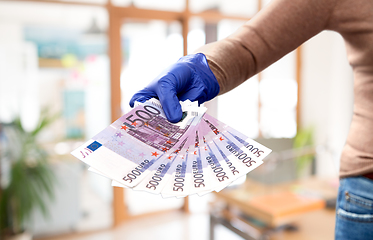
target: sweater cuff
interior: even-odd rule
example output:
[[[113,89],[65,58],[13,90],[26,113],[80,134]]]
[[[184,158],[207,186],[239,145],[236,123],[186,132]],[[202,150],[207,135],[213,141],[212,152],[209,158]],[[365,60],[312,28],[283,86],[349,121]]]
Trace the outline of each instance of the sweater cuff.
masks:
[[[226,92],[227,91],[226,86],[227,76],[224,70],[213,60],[206,55],[206,58],[209,66],[211,70],[215,76],[217,80],[220,87],[220,91],[218,95],[220,95]]]

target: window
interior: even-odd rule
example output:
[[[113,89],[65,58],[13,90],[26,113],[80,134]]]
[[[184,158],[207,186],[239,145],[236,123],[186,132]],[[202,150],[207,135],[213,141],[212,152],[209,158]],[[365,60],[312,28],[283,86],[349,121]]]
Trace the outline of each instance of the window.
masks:
[[[128,103],[133,94],[145,86],[168,66],[187,53],[191,53],[205,43],[221,39],[229,35],[256,13],[264,5],[270,1],[252,0],[163,0],[158,1],[146,0],[111,0],[108,6],[109,0],[59,0],[65,4],[14,1],[0,3],[0,18],[7,20],[0,23],[0,27],[9,34],[0,38],[0,52],[6,52],[12,49],[17,53],[5,59],[0,53],[0,120],[10,120],[15,113],[6,110],[10,108],[19,113],[21,109],[40,109],[45,105],[53,106],[53,109],[62,113],[63,117],[57,122],[52,134],[45,136],[47,141],[53,142],[53,150],[58,157],[65,157],[75,142],[89,138],[130,109]],[[295,65],[297,60],[296,54],[292,53],[262,73],[248,80],[238,88],[216,99],[217,118],[253,138],[263,137],[270,138],[290,138],[296,134],[297,109],[297,81]],[[150,210],[141,208],[136,201],[137,197],[124,194],[125,203],[123,203],[123,190],[116,188],[114,192],[114,222],[118,223],[134,214],[143,213]],[[93,203],[85,199],[87,209],[91,210],[98,205],[110,208],[111,201],[109,181],[100,186],[97,182],[98,176],[90,174],[84,169],[85,179],[91,187],[87,194],[99,194],[102,201]],[[37,117],[25,112],[30,128]],[[25,84],[20,90],[8,79],[15,79]],[[102,216],[96,208],[92,216],[106,218],[111,216]],[[173,205],[169,203],[169,207],[180,207],[180,200]],[[22,44],[17,47],[13,44],[19,40]],[[13,42],[12,48],[3,43]],[[126,204],[131,207],[128,214]],[[40,92],[40,98],[34,97]],[[13,64],[10,69],[7,64]]]
[[[262,79],[259,86],[260,100],[261,105],[260,112],[260,130],[264,138],[292,138],[296,135],[297,129],[297,108],[298,88],[296,78],[296,56],[295,51],[287,55],[271,66],[262,72]]]
[[[112,0],[112,3],[116,6],[132,6],[138,8],[156,10],[177,11],[182,12],[185,8],[185,1],[183,0],[156,0],[158,1],[150,0]]]
[[[239,17],[246,17],[248,18],[253,16],[257,12],[258,8],[258,0],[248,0],[244,1],[240,0],[190,0],[190,9],[192,13],[199,13],[209,11],[218,11],[222,14],[234,16]]]
[[[150,21],[132,22],[125,22],[121,28],[122,54],[123,57],[121,79],[122,103],[122,111],[127,113],[130,109],[129,102],[131,98],[136,92],[144,87],[153,79],[172,63],[176,62],[179,58],[183,56],[183,39],[181,33],[181,26],[179,22],[172,22],[168,23],[164,21],[155,20]]]
[[[46,108],[53,114],[59,114],[58,118],[50,127],[46,128],[40,140],[50,154],[50,159],[55,161],[53,170],[58,180],[55,192],[56,199],[50,206],[50,219],[43,219],[39,214],[33,217],[33,232],[38,235],[65,231],[72,228],[83,231],[108,227],[112,225],[112,188],[109,180],[87,171],[87,167],[83,168],[80,161],[71,156],[70,152],[87,139],[91,137],[110,124],[110,79],[107,35],[108,17],[106,9],[100,7],[24,2],[0,2],[0,30],[3,34],[0,40],[0,122],[11,122],[17,115],[21,117],[24,128],[31,130],[37,124],[42,110]],[[98,224],[93,226],[89,223],[99,219]],[[72,214],[60,214],[65,210]],[[85,217],[80,215],[85,211]]]

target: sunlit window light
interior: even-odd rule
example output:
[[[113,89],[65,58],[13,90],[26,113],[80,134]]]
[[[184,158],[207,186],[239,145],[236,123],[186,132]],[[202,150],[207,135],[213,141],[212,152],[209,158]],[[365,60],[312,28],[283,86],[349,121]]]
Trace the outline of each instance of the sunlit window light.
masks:
[[[198,48],[204,45],[205,43],[205,37],[206,39],[205,33],[203,30],[199,29],[194,29],[188,33],[188,54],[192,53],[193,52]]]
[[[231,126],[235,126],[235,130],[236,129],[251,138],[257,138],[259,133],[258,112],[258,91],[259,85],[257,77],[253,77],[245,82],[243,84],[229,92],[218,97],[218,119],[223,122]],[[225,114],[230,111],[233,114]]]
[[[297,95],[297,82],[293,79],[263,79],[260,83],[259,92],[260,90],[260,99],[262,107],[260,113],[260,126],[262,134],[266,138],[293,138],[296,134],[296,117]]]
[[[140,89],[144,87],[170,65],[178,60],[183,54],[183,39],[181,33],[181,28],[179,23],[174,23],[168,24],[161,21],[151,21],[147,23],[127,23],[122,26],[122,38],[125,45],[125,50],[127,59],[123,62],[127,64],[122,66],[121,80],[122,100],[122,111],[127,113],[130,109],[129,102],[132,96]]]

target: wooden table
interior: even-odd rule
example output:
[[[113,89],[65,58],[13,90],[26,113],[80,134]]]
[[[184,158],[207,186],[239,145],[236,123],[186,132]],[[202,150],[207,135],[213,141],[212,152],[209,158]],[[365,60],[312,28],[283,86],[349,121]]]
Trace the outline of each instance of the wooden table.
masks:
[[[333,180],[310,178],[310,179],[275,185],[266,185],[247,180],[245,184],[235,189],[227,189],[215,194],[217,199],[211,204],[210,219],[210,239],[214,240],[214,228],[216,224],[221,224],[246,239],[268,239],[272,234],[280,229],[296,230],[294,223],[307,213],[314,212],[325,208],[325,200],[337,197],[337,183]],[[333,216],[333,213],[328,215]]]

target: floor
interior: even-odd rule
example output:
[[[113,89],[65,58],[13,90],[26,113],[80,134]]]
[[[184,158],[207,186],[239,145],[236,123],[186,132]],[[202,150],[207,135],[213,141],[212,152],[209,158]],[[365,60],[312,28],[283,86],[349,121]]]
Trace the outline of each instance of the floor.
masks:
[[[88,233],[83,233],[45,238],[37,238],[37,240],[147,240],[151,239],[160,240],[209,240],[209,218],[208,214],[199,213],[197,214],[186,214],[176,211],[166,213],[137,219],[124,223],[116,228]],[[284,239],[289,240],[313,240],[334,239],[334,211],[328,210],[321,210],[316,212],[305,214],[296,224],[299,230],[292,232],[280,231],[271,236],[269,240],[280,240]],[[216,240],[238,240],[242,238],[233,233],[229,230],[222,226],[217,226],[215,229]]]

